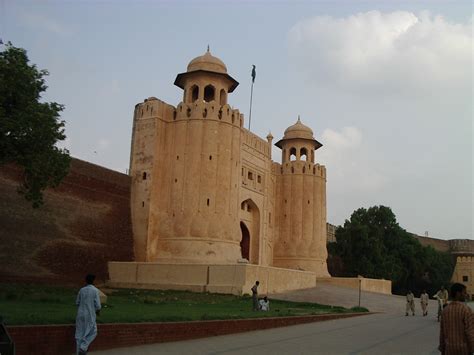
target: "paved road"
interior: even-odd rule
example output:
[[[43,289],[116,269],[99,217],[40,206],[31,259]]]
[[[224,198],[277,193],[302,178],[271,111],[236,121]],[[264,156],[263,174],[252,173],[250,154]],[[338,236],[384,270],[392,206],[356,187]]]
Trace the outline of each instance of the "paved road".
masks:
[[[440,354],[437,350],[439,330],[439,325],[435,317],[437,306],[436,301],[431,301],[429,307],[429,316],[425,317],[420,316],[421,312],[419,299],[416,299],[416,315],[405,317],[405,298],[400,296],[386,295],[364,292],[360,303],[372,311],[384,313],[359,317],[279,328],[193,340],[150,345],[96,352],[90,354],[116,355],[127,354],[135,355],[165,354],[304,354]],[[358,303],[358,291],[329,285],[321,285],[315,288],[275,295],[272,298],[313,302],[351,307]],[[469,305],[474,308],[474,302]]]
[[[151,345],[97,352],[92,354],[114,355],[129,354],[143,355],[152,354],[261,354],[410,354],[438,354],[437,347],[439,326],[433,315],[427,317],[386,314],[378,314],[366,316],[280,328],[185,341]]]

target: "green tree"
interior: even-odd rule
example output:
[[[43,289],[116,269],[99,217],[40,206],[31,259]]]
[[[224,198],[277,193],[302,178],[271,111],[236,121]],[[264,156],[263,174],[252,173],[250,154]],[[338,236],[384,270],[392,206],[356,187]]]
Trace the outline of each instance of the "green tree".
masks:
[[[453,260],[449,254],[439,252],[430,247],[424,247],[409,233],[399,226],[396,217],[389,207],[381,206],[377,206],[367,209],[361,208],[353,212],[350,219],[345,221],[344,226],[337,229],[336,234],[337,243],[331,248],[333,254],[339,256],[343,262],[343,276],[355,276],[360,275],[371,278],[383,278],[393,280],[393,293],[403,294],[409,289],[417,293],[425,289],[432,293],[442,285],[446,285],[449,281],[453,270]]]
[[[44,77],[48,75],[47,70],[38,70],[35,65],[30,64],[25,50],[14,46],[9,42],[4,50],[0,52],[0,165],[15,164],[21,167],[24,172],[23,180],[18,190],[36,208],[43,203],[43,190],[48,187],[56,187],[67,174],[69,168],[70,158],[68,150],[58,148],[56,144],[65,139],[64,126],[64,121],[60,120],[60,113],[65,107],[55,102],[40,102],[42,93],[47,89]]]

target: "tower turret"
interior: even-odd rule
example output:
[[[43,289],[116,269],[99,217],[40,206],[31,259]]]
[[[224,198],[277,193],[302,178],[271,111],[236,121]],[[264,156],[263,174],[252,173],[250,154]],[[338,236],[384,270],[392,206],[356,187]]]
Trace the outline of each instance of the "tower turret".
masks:
[[[304,125],[298,116],[297,122],[285,130],[284,137],[274,145],[282,149],[282,164],[280,174],[277,178],[280,186],[277,200],[279,215],[279,224],[278,237],[275,243],[274,256],[274,265],[280,267],[311,271],[315,272],[317,276],[329,276],[326,261],[327,257],[326,240],[326,172],[325,167],[315,163],[315,151],[321,147],[321,143],[314,139],[313,132],[310,128]]]
[[[188,64],[187,71],[176,76],[175,84],[184,90],[183,101],[178,105],[167,123],[166,132],[162,133],[163,147],[155,153],[159,162],[155,171],[156,184],[151,197],[152,224],[148,237],[148,261],[175,263],[234,263],[241,258],[239,216],[240,209],[238,191],[239,182],[242,115],[227,104],[227,94],[233,91],[239,84],[227,72],[226,66],[220,59],[212,56],[209,50],[203,55],[195,58]]]
[[[187,66],[187,72],[178,74],[175,80],[174,84],[184,90],[183,97],[183,102],[188,104],[200,101],[210,102],[213,101],[221,105],[227,104],[227,95],[235,90],[238,85],[237,81],[227,74],[227,67],[219,58],[212,56],[208,47],[207,52],[203,55],[194,58]]]

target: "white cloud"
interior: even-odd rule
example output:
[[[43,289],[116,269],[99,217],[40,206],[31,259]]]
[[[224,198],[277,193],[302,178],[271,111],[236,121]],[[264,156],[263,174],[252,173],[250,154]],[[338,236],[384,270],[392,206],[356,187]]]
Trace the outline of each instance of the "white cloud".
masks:
[[[358,128],[352,127],[344,127],[340,132],[330,129],[323,130],[322,141],[326,147],[318,155],[318,161],[328,166],[328,178],[330,185],[337,188],[339,194],[350,194],[356,192],[378,191],[384,187],[389,179],[376,169],[365,152],[365,148],[363,145],[362,133]]]
[[[297,82],[303,83],[305,91],[298,100],[309,111],[317,107],[321,125],[334,128],[325,130],[320,140],[325,146],[317,152],[317,160],[327,165],[328,219],[340,224],[355,209],[361,206],[385,204],[397,211],[403,226],[413,231],[434,230],[435,236],[472,237],[473,193],[472,146],[472,58],[473,42],[472,23],[454,23],[440,16],[434,16],[426,12],[418,14],[404,11],[385,13],[371,11],[341,18],[326,16],[317,16],[295,23],[288,35],[290,58]],[[452,210],[445,206],[456,206]]]
[[[289,34],[290,54],[301,72],[308,80],[316,85],[331,86],[354,92],[367,91],[374,93],[387,93],[391,95],[400,93],[413,94],[426,94],[434,90],[448,93],[455,89],[469,89],[471,84],[473,35],[472,24],[456,24],[450,23],[440,16],[433,16],[426,12],[416,15],[410,12],[401,11],[389,13],[371,11],[354,15],[344,18],[336,18],[328,16],[318,16],[301,21],[294,25]]]
[[[340,133],[336,131],[330,129],[326,129],[323,133],[322,138],[327,146],[328,150],[333,150],[337,151],[344,150],[348,148],[354,148],[360,145],[362,138],[362,134],[357,128],[353,127],[344,127]]]

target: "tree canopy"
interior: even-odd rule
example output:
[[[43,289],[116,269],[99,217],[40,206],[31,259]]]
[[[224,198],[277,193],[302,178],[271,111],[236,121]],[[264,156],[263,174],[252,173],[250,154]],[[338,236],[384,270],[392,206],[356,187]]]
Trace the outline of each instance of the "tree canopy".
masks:
[[[35,64],[30,64],[25,50],[8,43],[0,54],[0,165],[15,164],[21,167],[24,171],[24,178],[18,190],[36,208],[43,203],[43,190],[48,187],[56,187],[67,174],[70,162],[69,150],[58,148],[57,143],[65,139],[64,122],[60,118],[60,113],[65,107],[55,102],[40,102],[42,93],[47,89],[44,77],[48,75],[47,70],[38,70]]]
[[[454,263],[451,254],[437,251],[430,246],[425,247],[412,235],[400,227],[393,212],[389,207],[381,206],[375,206],[368,209],[361,208],[353,212],[349,220],[345,221],[344,226],[337,228],[336,235],[337,243],[330,247],[330,252],[342,259],[343,267],[342,276],[356,276],[360,275],[371,278],[382,278],[392,280],[393,292],[397,294],[404,294],[409,289],[418,294],[425,288],[431,295],[442,285],[448,285],[453,271]]]

